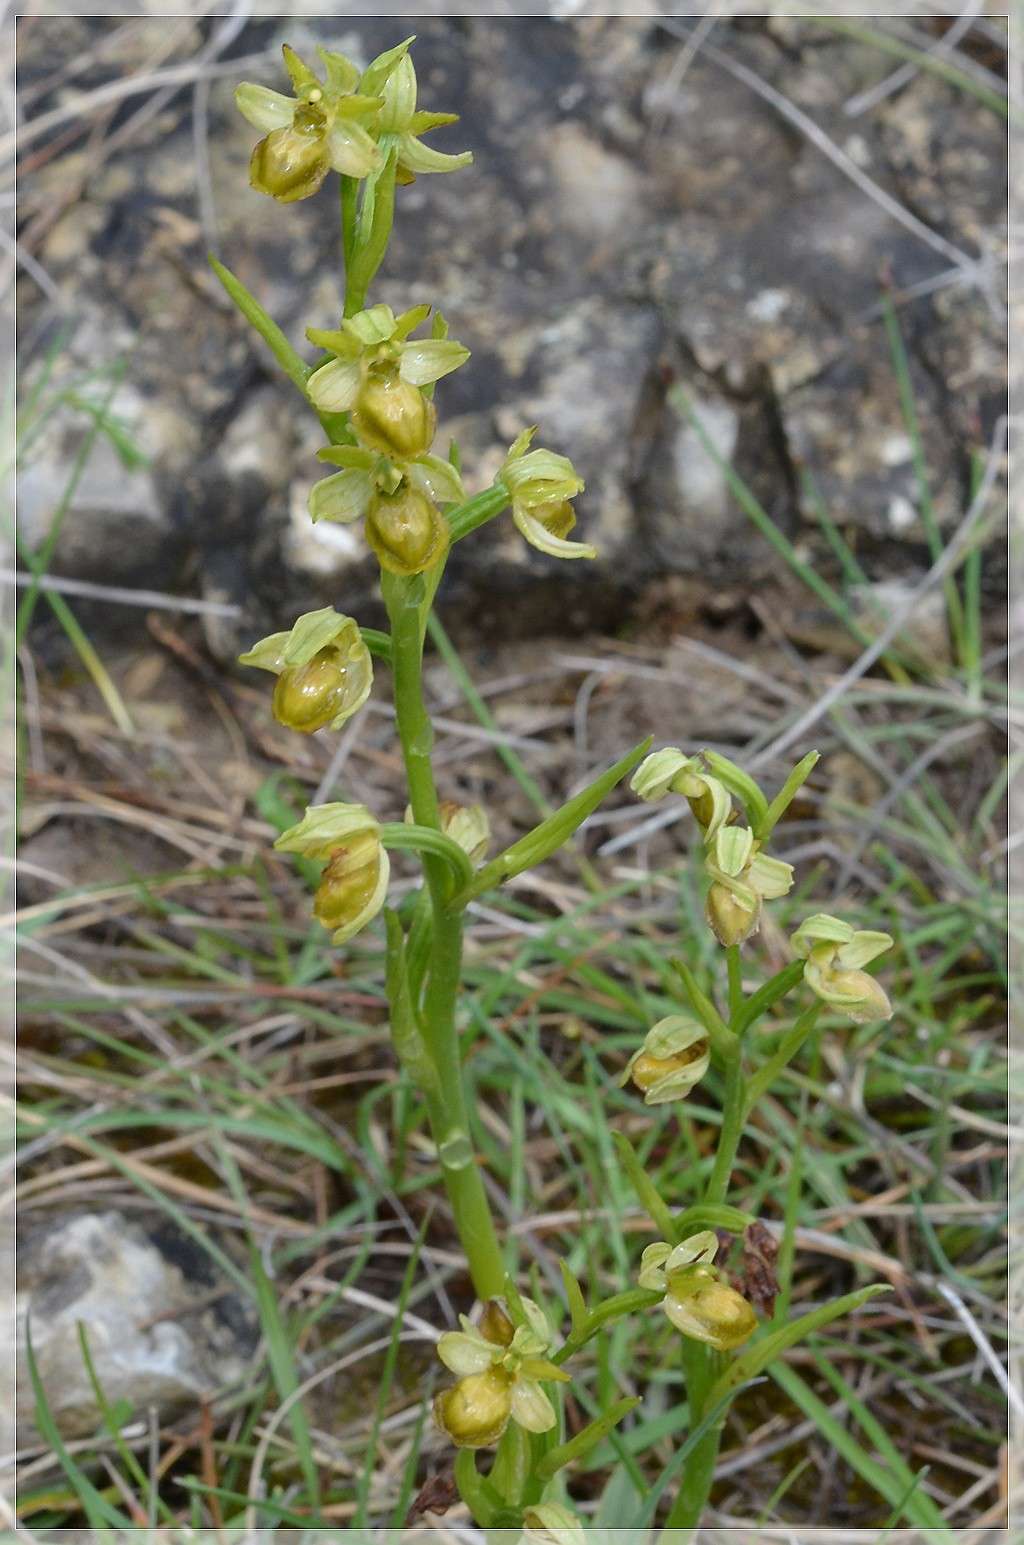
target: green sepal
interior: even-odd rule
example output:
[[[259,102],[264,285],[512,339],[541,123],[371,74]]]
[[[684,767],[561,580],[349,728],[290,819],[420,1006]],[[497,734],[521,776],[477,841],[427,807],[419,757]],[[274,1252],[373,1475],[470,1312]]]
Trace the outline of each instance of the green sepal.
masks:
[[[624,1397],[611,1405],[607,1411],[590,1423],[570,1440],[550,1450],[537,1464],[535,1473],[538,1479],[548,1481],[564,1466],[584,1456],[606,1437],[623,1418],[641,1403],[640,1397]]]
[[[587,1304],[578,1280],[567,1263],[562,1257],[558,1262],[562,1278],[571,1319],[573,1337],[580,1334],[585,1326],[588,1316]]]
[[[761,838],[769,807],[763,792],[753,778],[725,756],[710,750],[703,750],[701,755],[709,770],[729,791],[743,803],[755,838]]]
[[[384,912],[387,941],[385,986],[390,1010],[391,1039],[400,1064],[417,1088],[424,1094],[435,1096],[439,1093],[438,1073],[421,1036],[409,987],[404,934],[397,912],[385,907]]]
[[[592,782],[589,786],[478,872],[472,883],[453,900],[453,905],[463,906],[477,896],[510,878],[543,862],[564,844],[614,787],[633,770],[649,749],[651,737],[647,738]]]
[[[812,750],[800,760],[789,774],[779,792],[770,802],[762,824],[756,834],[762,842],[766,840],[820,759],[820,753]]]
[[[790,1347],[844,1315],[853,1311],[880,1294],[893,1291],[889,1284],[874,1284],[821,1306],[817,1309],[759,1337],[748,1349],[736,1358],[727,1370],[712,1387],[703,1405],[707,1408],[734,1392],[743,1384],[757,1376]]]

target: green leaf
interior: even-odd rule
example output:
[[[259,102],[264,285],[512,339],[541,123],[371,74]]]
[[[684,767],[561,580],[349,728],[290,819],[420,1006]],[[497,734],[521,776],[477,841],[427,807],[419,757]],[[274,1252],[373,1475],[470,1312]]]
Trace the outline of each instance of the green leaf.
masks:
[[[941,1513],[928,1496],[919,1492],[908,1493],[902,1469],[892,1470],[868,1453],[851,1434],[846,1423],[837,1418],[794,1369],[783,1363],[771,1368],[771,1377],[807,1417],[814,1421],[834,1452],[841,1456],[859,1476],[894,1507],[900,1507],[909,1521],[918,1528],[942,1530],[939,1540],[949,1540],[950,1534]]]
[[[210,253],[208,260],[211,267],[227,293],[241,313],[269,347],[275,358],[288,377],[307,400],[306,382],[311,371],[289,342],[284,333],[231,271]]]
[[[570,1440],[550,1450],[538,1463],[535,1470],[536,1477],[545,1482],[551,1479],[564,1466],[584,1456],[609,1434],[621,1420],[641,1403],[639,1397],[625,1397],[613,1403],[605,1413],[590,1423]]]
[[[40,1433],[53,1452],[80,1502],[92,1529],[99,1530],[107,1528],[122,1529],[130,1528],[133,1521],[106,1501],[79,1467],[67,1449],[48,1405],[31,1340],[30,1320],[26,1325],[25,1339],[27,1364],[36,1404],[35,1421]]]
[[[506,880],[540,864],[565,843],[615,786],[633,770],[649,749],[652,737],[648,737],[580,793],[478,872],[472,883],[453,900],[453,905],[462,905]]]
[[[845,1314],[850,1313],[880,1294],[892,1291],[888,1284],[874,1284],[844,1296],[762,1335],[743,1353],[738,1356],[709,1392],[707,1404],[713,1404],[762,1372],[792,1346]]]

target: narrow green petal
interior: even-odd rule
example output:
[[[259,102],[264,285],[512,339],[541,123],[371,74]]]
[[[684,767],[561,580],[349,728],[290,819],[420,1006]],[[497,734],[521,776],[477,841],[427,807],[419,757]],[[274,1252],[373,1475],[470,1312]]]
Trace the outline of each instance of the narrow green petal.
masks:
[[[413,330],[430,315],[431,307],[430,303],[424,303],[413,307],[403,313],[397,318],[392,335],[396,340],[405,340]]]
[[[282,48],[285,66],[289,74],[293,86],[297,93],[303,93],[309,89],[320,85],[319,79],[313,71],[288,44],[284,44]]]
[[[408,126],[408,132],[416,137],[435,128],[452,124],[459,121],[459,113],[418,111],[413,114]]]

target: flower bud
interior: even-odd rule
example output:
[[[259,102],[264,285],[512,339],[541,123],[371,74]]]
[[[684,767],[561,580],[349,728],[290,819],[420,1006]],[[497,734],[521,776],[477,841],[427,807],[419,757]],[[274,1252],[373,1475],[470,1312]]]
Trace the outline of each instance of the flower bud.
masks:
[[[311,105],[297,109],[291,126],[275,129],[255,145],[250,162],[250,185],[257,191],[268,194],[281,202],[291,202],[306,198],[317,192],[330,169],[330,160],[325,139],[326,129],[323,112]]]
[[[732,1350],[742,1345],[757,1328],[757,1319],[753,1309],[744,1297],[707,1268],[695,1267],[681,1277],[670,1280],[664,1306],[668,1318],[684,1335],[723,1351]]]
[[[393,494],[378,492],[371,501],[365,524],[366,539],[384,569],[391,573],[406,576],[424,572],[440,560],[447,548],[449,537],[447,524],[437,507],[422,493],[405,480]]]
[[[708,923],[720,944],[727,947],[739,944],[756,931],[760,920],[760,898],[756,898],[751,905],[723,884],[713,883],[709,890],[706,903],[706,916]]]
[[[400,460],[410,460],[426,452],[433,440],[436,422],[436,410],[420,389],[402,378],[398,365],[391,360],[367,368],[351,412],[351,426],[364,446]]]
[[[510,1417],[512,1398],[512,1376],[502,1368],[492,1367],[482,1372],[469,1375],[435,1397],[434,1413],[437,1424],[456,1446],[475,1449],[494,1445],[502,1435]]]
[[[323,872],[314,897],[314,913],[325,929],[341,931],[348,938],[379,910],[387,880],[387,864],[377,833],[363,831],[352,836],[345,845],[332,853]]]

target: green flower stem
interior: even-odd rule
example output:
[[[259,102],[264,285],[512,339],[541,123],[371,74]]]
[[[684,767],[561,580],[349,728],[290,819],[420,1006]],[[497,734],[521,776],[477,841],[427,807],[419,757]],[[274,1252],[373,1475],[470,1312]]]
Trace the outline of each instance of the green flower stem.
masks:
[[[725,1082],[722,1121],[714,1163],[704,1199],[705,1206],[724,1202],[742,1131],[746,1107],[746,1086],[742,1066],[742,1054],[736,1045],[730,1052],[725,1065]]]
[[[666,1528],[695,1528],[701,1521],[712,1486],[725,1418],[725,1409],[696,1446],[686,1463],[679,1489],[666,1521]],[[708,1393],[715,1379],[721,1359],[712,1348],[684,1337],[683,1344],[683,1364],[686,1382],[690,1429],[694,1429],[704,1416]]]
[[[804,961],[798,960],[790,963],[746,999],[739,1013],[733,1020],[733,1029],[741,1036],[778,1001],[803,979]]]
[[[744,998],[742,986],[742,970],[739,945],[733,945],[726,948],[730,1026],[734,1027],[741,1012]]]
[[[785,1035],[776,1051],[747,1083],[745,1101],[742,1117],[744,1122],[756,1104],[778,1075],[797,1054],[813,1029],[823,1006],[817,1001],[799,1017],[789,1032]]]
[[[500,1295],[504,1281],[503,1262],[483,1184],[472,1151],[455,1016],[462,957],[462,914],[447,905],[451,890],[448,860],[432,852],[420,853],[433,912],[428,978],[421,1017],[422,1037],[438,1074],[438,1092],[426,1105],[458,1234],[468,1261],[475,1289],[480,1298]],[[403,752],[409,796],[416,826],[441,832],[431,758],[433,731],[422,695],[422,581],[383,574],[382,589],[391,625],[393,652],[393,691],[397,726]]]

